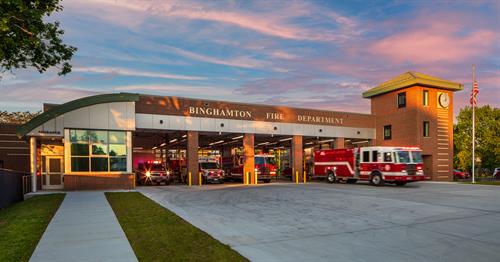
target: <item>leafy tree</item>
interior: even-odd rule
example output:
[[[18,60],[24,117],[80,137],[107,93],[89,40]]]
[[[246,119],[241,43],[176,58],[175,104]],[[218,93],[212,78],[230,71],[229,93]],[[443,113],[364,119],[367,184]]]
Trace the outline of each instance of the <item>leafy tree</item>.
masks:
[[[476,157],[479,161],[476,162],[476,166],[480,168],[492,169],[496,167],[500,166],[500,109],[486,105],[481,107],[477,107],[475,112],[476,116]],[[465,170],[471,170],[472,166],[472,107],[466,107],[461,109],[457,117],[457,124],[454,125],[454,165]]]
[[[77,48],[64,44],[61,39],[64,32],[57,21],[51,23],[43,20],[53,13],[63,10],[59,0],[0,0],[0,72],[19,68],[34,67],[41,73],[45,71],[50,67],[55,66],[60,69],[59,75],[64,75],[71,72],[71,66],[68,62],[72,57]]]
[[[0,111],[0,124],[22,124],[30,120],[41,113],[41,111],[37,112],[28,112],[30,111],[22,112],[14,112]]]

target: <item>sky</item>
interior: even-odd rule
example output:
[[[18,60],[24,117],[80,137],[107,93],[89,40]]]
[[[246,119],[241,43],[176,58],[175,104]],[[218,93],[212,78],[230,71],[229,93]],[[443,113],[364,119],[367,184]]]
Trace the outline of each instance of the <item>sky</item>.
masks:
[[[478,105],[489,104],[500,108],[500,1],[377,1],[373,0],[313,1],[242,1],[231,0],[201,1],[63,0],[64,10],[47,18],[48,22],[58,20],[65,31],[64,42],[79,48],[72,61],[73,72],[63,77],[57,76],[57,67],[41,74],[31,68],[4,73],[0,82],[0,110],[15,111],[40,111],[43,103],[63,103],[82,97],[103,93],[128,92],[277,105],[366,113],[370,113],[370,101],[362,98],[361,93],[407,71],[415,71],[464,84],[464,90],[455,93],[454,112],[468,104],[471,86],[471,65],[476,64],[479,87]]]

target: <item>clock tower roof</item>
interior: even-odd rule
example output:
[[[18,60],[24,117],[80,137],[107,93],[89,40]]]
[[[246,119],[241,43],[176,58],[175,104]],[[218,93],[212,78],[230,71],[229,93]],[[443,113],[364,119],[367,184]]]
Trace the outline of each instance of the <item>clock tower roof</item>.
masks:
[[[409,71],[398,76],[375,87],[367,91],[363,92],[363,98],[369,98],[387,93],[393,91],[404,88],[412,86],[419,85],[425,86],[454,91],[458,91],[463,90],[463,85],[459,83],[446,80],[436,77],[413,71]]]

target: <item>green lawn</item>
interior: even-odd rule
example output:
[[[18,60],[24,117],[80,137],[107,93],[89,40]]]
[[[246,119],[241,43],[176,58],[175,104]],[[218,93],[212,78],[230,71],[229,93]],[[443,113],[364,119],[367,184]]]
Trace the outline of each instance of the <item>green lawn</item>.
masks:
[[[238,253],[192,225],[165,208],[137,192],[121,192],[117,193],[106,193],[106,196],[114,211],[139,261],[249,261]]]
[[[475,184],[486,185],[491,185],[500,186],[500,181],[483,181],[477,182],[476,180]],[[468,184],[472,184],[472,182],[464,182],[462,183]]]
[[[0,210],[0,261],[28,261],[45,230],[64,198],[64,194],[52,194],[46,195],[33,196],[22,202],[17,203],[5,209]]]

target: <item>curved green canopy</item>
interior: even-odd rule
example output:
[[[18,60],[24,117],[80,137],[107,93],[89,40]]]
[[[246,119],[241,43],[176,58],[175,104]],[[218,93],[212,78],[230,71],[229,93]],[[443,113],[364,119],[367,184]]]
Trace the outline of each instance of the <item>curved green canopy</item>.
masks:
[[[17,135],[19,138],[23,137],[37,127],[52,119],[63,114],[80,108],[98,104],[116,102],[133,102],[139,100],[139,94],[127,93],[118,93],[114,94],[105,94],[86,97],[71,101],[54,107],[35,117],[29,121],[22,125],[17,128]]]

